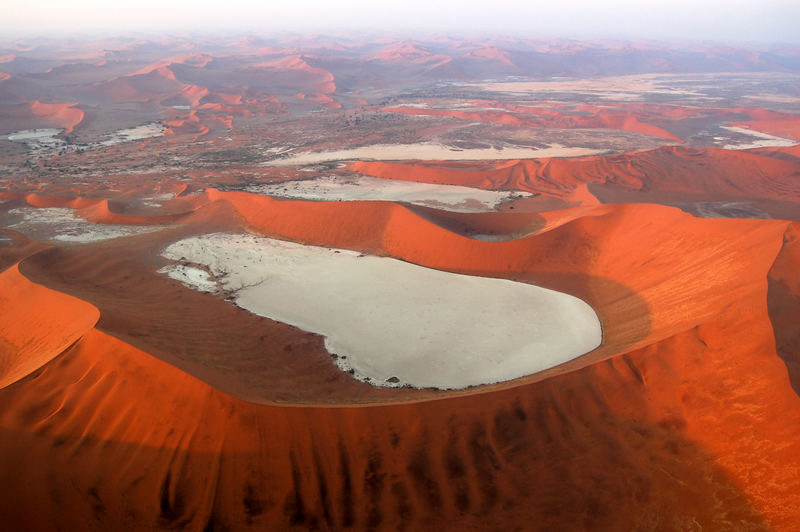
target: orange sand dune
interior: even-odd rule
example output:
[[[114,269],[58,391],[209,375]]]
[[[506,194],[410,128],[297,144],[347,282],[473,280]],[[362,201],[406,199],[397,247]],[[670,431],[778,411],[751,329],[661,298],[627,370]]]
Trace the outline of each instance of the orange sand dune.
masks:
[[[492,61],[496,61],[512,67],[516,66],[511,61],[509,52],[506,51],[494,46],[486,46],[470,52],[464,56],[465,58]]]
[[[310,94],[306,94],[301,92],[296,95],[299,99],[310,101],[313,101],[323,103],[331,107],[336,108],[341,108],[342,105],[326,94],[318,93]]]
[[[422,66],[426,69],[432,69],[444,66],[452,62],[452,58],[444,54],[433,53],[418,45],[410,42],[406,42],[389,45],[385,47],[381,51],[370,58],[370,60],[383,63],[396,63],[405,64],[405,66],[416,67]]]
[[[359,173],[376,177],[420,182],[461,185],[494,190],[518,189],[566,199],[584,184],[601,185],[609,189],[627,190],[645,193],[667,193],[704,196],[740,197],[745,199],[762,198],[785,201],[800,197],[800,166],[797,162],[771,156],[769,152],[710,149],[695,150],[673,147],[664,147],[644,152],[618,155],[585,157],[573,159],[542,159],[518,161],[501,161],[479,164],[444,162],[399,162],[395,163],[363,161],[348,163],[349,168]]]
[[[185,54],[172,57],[151,65],[142,68],[131,74],[133,76],[148,74],[155,71],[159,72],[163,76],[175,79],[174,73],[168,68],[173,64],[183,64],[196,67],[204,67],[214,59],[206,54]]]
[[[716,309],[731,297],[731,288],[721,289],[727,276],[720,268],[696,276],[692,282],[686,276],[723,248],[735,244],[741,234],[772,233],[772,238],[757,238],[776,249],[765,248],[757,252],[764,263],[755,269],[750,258],[729,270],[730,279],[744,279],[746,262],[755,273],[770,266],[787,222],[740,220],[699,220],[677,209],[652,205],[607,205],[580,209],[581,217],[560,223],[555,229],[518,240],[503,242],[486,242],[464,237],[433,224],[405,207],[386,202],[317,202],[281,201],[258,195],[207,189],[210,200],[224,200],[232,204],[253,228],[268,235],[321,246],[348,248],[385,254],[433,268],[464,273],[531,278],[553,274],[591,275],[620,282],[646,302],[669,295],[673,302],[684,296],[687,302],[680,310],[649,305],[649,338],[675,334],[693,322],[713,316]],[[687,256],[673,257],[667,250],[672,246],[680,247],[685,236],[671,242],[662,235],[666,228],[674,235],[682,225],[688,234],[702,229],[706,245]],[[607,302],[594,301],[595,296],[574,285],[570,292],[590,301],[604,323],[604,345],[611,343],[604,307]],[[638,249],[624,242],[659,242],[660,250],[644,247]],[[635,270],[645,264],[650,265],[633,279],[619,270]],[[658,268],[656,257],[660,252],[664,263]],[[642,227],[641,220],[655,220]],[[683,275],[669,275],[673,268]],[[570,253],[559,251],[566,246]]]
[[[32,120],[51,127],[65,128],[64,134],[68,134],[84,120],[84,111],[78,107],[76,103],[43,103],[34,99],[33,101],[16,104],[8,104],[0,105],[0,116],[4,121],[8,120],[8,130],[18,127],[21,129],[33,127],[38,127],[30,121]]]
[[[465,236],[482,235],[507,236],[514,236],[518,237],[536,232],[543,228],[545,221],[539,214],[531,213],[496,212],[476,213],[465,213],[440,210],[422,206],[408,205],[409,209],[425,219],[430,221],[434,224],[448,230]]]
[[[324,69],[311,66],[306,60],[308,56],[294,55],[275,61],[260,63],[248,68],[262,70],[266,74],[275,78],[273,85],[282,88],[308,88],[320,93],[329,94],[336,91],[335,77],[332,73]]]
[[[65,129],[65,134],[71,133],[73,129],[83,121],[84,117],[84,112],[74,104],[48,104],[33,100],[30,105],[31,111],[34,116],[46,118],[53,123]]]
[[[120,103],[123,102],[149,102],[156,98],[156,92],[149,92],[133,86],[126,78],[117,78],[104,83],[97,84],[93,87],[93,91],[98,97]]]
[[[78,198],[62,196],[53,196],[31,193],[24,196],[25,201],[29,206],[41,208],[62,208],[83,209],[95,205],[102,200],[89,199],[78,197]]]
[[[181,90],[179,96],[181,98],[188,102],[191,107],[195,107],[199,106],[201,100],[210,93],[208,88],[195,85],[185,85]]]
[[[521,126],[539,128],[601,128],[616,129],[645,134],[676,142],[683,142],[682,139],[655,125],[640,121],[639,118],[626,112],[615,111],[600,107],[593,108],[590,114],[582,116],[563,114],[549,110],[540,113],[534,114],[530,111],[522,113],[490,110],[462,111],[403,107],[387,107],[383,111],[402,114],[429,116],[446,116],[469,121],[491,122],[515,126]]]
[[[32,283],[20,274],[16,264],[0,273],[0,342],[0,388],[5,388],[32,373],[60,354],[93,327],[99,317],[99,311],[89,304],[72,297]]]
[[[800,141],[800,116],[794,116],[796,117],[781,119],[757,120],[735,123],[733,125],[781,137],[788,138]]]
[[[125,207],[105,199],[89,199],[80,197],[52,196],[31,193],[26,195],[18,194],[0,193],[4,197],[11,199],[24,198],[27,205],[39,208],[72,208],[76,214],[90,221],[97,223],[131,225],[157,225],[175,222],[191,213],[185,212],[162,215],[153,215],[143,216],[129,215],[118,211]]]
[[[51,527],[116,529],[181,527],[195,529],[466,529],[490,526],[502,529],[548,528],[561,530],[663,528],[750,529],[791,530],[800,507],[800,403],[777,352],[768,314],[767,275],[776,259],[793,261],[796,247],[783,241],[796,227],[780,221],[698,219],[672,208],[642,205],[604,206],[558,228],[515,242],[479,242],[439,229],[407,210],[390,204],[281,202],[246,194],[209,191],[209,199],[232,203],[254,226],[272,234],[289,234],[329,246],[351,241],[352,224],[366,224],[362,238],[407,259],[460,270],[502,268],[513,258],[514,275],[558,282],[563,270],[588,273],[591,278],[569,281],[580,292],[602,294],[602,279],[621,279],[647,302],[651,324],[629,319],[623,307],[604,304],[604,328],[652,329],[642,347],[542,381],[525,381],[513,387],[489,388],[438,400],[367,407],[296,407],[257,405],[237,400],[95,328],[37,374],[0,389],[0,475],[26,482],[5,483],[3,519],[12,529],[43,530]],[[24,302],[15,299],[2,307],[8,312]]]
[[[76,210],[77,214],[95,223],[133,225],[156,225],[170,223],[177,221],[186,216],[189,213],[180,213],[164,215],[158,215],[138,216],[119,213],[112,210],[112,203],[107,200],[100,200],[93,204]]]

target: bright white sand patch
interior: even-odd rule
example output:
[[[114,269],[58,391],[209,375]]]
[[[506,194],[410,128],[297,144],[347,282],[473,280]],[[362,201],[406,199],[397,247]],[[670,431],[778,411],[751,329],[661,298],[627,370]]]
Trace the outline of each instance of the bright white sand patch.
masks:
[[[569,157],[590,155],[599,153],[603,150],[575,147],[566,147],[554,144],[547,148],[532,148],[516,147],[469,149],[454,148],[434,143],[420,143],[418,144],[374,145],[348,149],[320,152],[299,152],[291,154],[285,158],[270,160],[265,165],[274,166],[316,164],[324,162],[346,160],[490,160],[519,159],[543,157]]]
[[[597,347],[601,341],[601,327],[595,312],[579,298],[523,283],[442,272],[385,257],[364,256],[352,251],[328,249],[252,236],[219,233],[194,237],[174,243],[163,252],[164,257],[207,266],[224,290],[234,295],[236,304],[254,313],[324,335],[327,349],[336,354],[339,367],[374,385],[428,387],[455,389],[504,381],[541,371],[575,358]]]
[[[398,104],[394,106],[397,107],[416,108],[425,109],[430,108],[430,105],[426,103],[401,103],[403,104]]]
[[[485,234],[471,234],[473,235],[466,235],[476,240],[495,242],[513,240],[518,238],[522,235],[506,234],[495,235]]]
[[[153,227],[121,225],[109,225],[94,223],[76,216],[70,208],[44,208],[25,207],[10,210],[9,214],[20,221],[8,226],[34,239],[82,243],[115,238],[141,232],[154,231]]]
[[[739,150],[764,147],[779,147],[792,146],[798,143],[797,141],[776,136],[753,130],[745,128],[730,126],[721,126],[721,128],[732,132],[750,136],[758,140],[746,143],[734,144],[728,144],[723,146],[724,149]]]
[[[45,154],[51,151],[61,149],[68,144],[58,136],[64,129],[39,129],[18,131],[10,134],[7,137],[10,141],[23,143],[28,148],[30,152],[36,155],[40,155]]]
[[[109,138],[99,143],[100,146],[110,146],[138,140],[163,136],[163,132],[167,129],[161,124],[157,123],[150,123],[131,128],[119,130],[111,134]]]
[[[62,129],[37,129],[33,130],[29,130],[19,131],[12,133],[7,136],[8,140],[15,141],[19,141],[34,140],[56,136],[64,130]]]
[[[168,265],[158,270],[159,273],[165,273],[171,278],[175,279],[196,289],[205,292],[215,292],[220,288],[216,282],[212,280],[208,272],[194,267],[178,264],[176,265]]]
[[[248,186],[246,191],[273,196],[302,199],[334,201],[353,201],[376,200],[404,202],[460,212],[479,212],[495,210],[502,202],[520,197],[531,196],[527,192],[490,191],[461,186],[420,183],[376,178],[367,176],[351,177],[341,177],[332,176],[313,179]]]
[[[143,205],[150,207],[163,207],[162,202],[170,200],[174,198],[174,194],[170,193],[164,193],[148,197],[143,198],[140,200]]]

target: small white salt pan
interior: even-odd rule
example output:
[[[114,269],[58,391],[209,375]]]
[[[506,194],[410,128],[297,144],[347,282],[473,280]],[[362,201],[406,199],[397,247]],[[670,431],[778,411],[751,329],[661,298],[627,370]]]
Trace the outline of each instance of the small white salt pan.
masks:
[[[601,328],[596,314],[586,303],[572,296],[523,283],[442,272],[385,257],[364,256],[354,252],[309,246],[248,235],[210,234],[175,242],[162,253],[164,257],[207,266],[223,289],[233,294],[237,305],[254,313],[326,336],[326,349],[338,355],[336,362],[340,368],[374,385],[428,387],[454,389],[509,380],[559,365],[596,348],[601,343]],[[183,277],[199,277],[198,289],[207,286],[207,279],[195,273]]]
[[[212,280],[208,272],[194,267],[179,264],[177,265],[168,265],[158,270],[159,273],[165,273],[171,278],[175,279],[191,287],[204,292],[214,292],[219,289],[218,284]]]
[[[123,225],[109,225],[94,223],[77,216],[68,208],[44,208],[24,207],[10,210],[9,215],[21,219],[9,227],[36,239],[81,243],[110,239],[142,232],[154,231],[154,228],[150,227]]]
[[[481,148],[467,149],[455,148],[433,143],[420,143],[416,144],[399,144],[373,145],[347,149],[319,152],[303,152],[291,153],[286,158],[270,160],[264,164],[268,166],[299,165],[317,164],[325,162],[347,160],[502,160],[547,157],[571,157],[591,155],[601,152],[603,150],[579,147],[565,147],[555,143],[546,148],[531,148],[511,146],[501,148]]]
[[[302,199],[333,201],[356,201],[375,200],[404,202],[460,212],[481,212],[494,210],[502,203],[518,197],[530,196],[529,193],[518,191],[492,191],[453,185],[440,185],[393,180],[362,176],[356,178],[330,177],[251,186],[247,187],[246,191],[273,196]]]
[[[758,140],[746,143],[734,144],[728,144],[723,146],[724,149],[737,150],[766,147],[781,147],[792,146],[798,143],[797,141],[780,137],[757,131],[740,127],[726,126],[721,126],[721,128],[732,132],[750,136]]]
[[[34,130],[29,130],[19,131],[12,133],[7,136],[8,140],[15,141],[37,140],[56,136],[64,130],[62,129],[36,129]]]
[[[118,130],[110,135],[110,138],[99,143],[100,146],[111,146],[127,142],[162,136],[166,128],[161,124],[157,123],[150,123],[131,128]]]

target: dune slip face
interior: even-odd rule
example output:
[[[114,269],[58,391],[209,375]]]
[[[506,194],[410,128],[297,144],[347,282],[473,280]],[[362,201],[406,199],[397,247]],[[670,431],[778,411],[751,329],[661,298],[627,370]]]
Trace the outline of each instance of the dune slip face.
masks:
[[[564,363],[597,347],[601,340],[600,322],[590,306],[573,296],[523,283],[442,272],[385,257],[366,256],[349,250],[335,250],[246,235],[212,234],[186,239],[170,245],[164,252],[164,257],[207,265],[222,289],[233,294],[238,305],[257,314],[279,320],[326,336],[326,344],[340,368],[371,384],[455,389],[510,380]],[[209,278],[194,268],[194,274],[169,266],[163,271],[198,289],[209,290]]]

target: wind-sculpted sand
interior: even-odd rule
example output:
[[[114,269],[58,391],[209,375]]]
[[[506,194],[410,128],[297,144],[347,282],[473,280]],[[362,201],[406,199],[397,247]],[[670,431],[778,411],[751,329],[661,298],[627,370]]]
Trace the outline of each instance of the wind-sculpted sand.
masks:
[[[100,321],[30,378],[16,378],[0,391],[0,444],[7,459],[0,464],[4,478],[27,478],[4,492],[6,525],[15,529],[45,529],[54,521],[73,529],[89,518],[101,528],[151,527],[308,528],[460,528],[481,526],[490,510],[498,527],[526,528],[533,514],[543,527],[625,529],[663,521],[681,528],[695,522],[706,528],[791,528],[800,501],[797,465],[800,403],[778,354],[768,311],[767,273],[784,286],[792,286],[793,225],[782,221],[698,219],[672,208],[652,206],[603,206],[529,239],[507,243],[479,242],[422,223],[415,231],[410,218],[394,213],[411,245],[398,247],[391,228],[376,226],[365,217],[375,206],[358,202],[359,218],[347,217],[348,203],[310,203],[319,230],[309,231],[301,216],[284,225],[303,202],[279,202],[254,195],[213,193],[206,208],[221,223],[221,206],[227,202],[263,232],[299,231],[296,236],[328,245],[346,241],[358,226],[383,235],[393,254],[445,268],[477,260],[485,272],[509,267],[505,275],[540,280],[550,286],[571,287],[591,301],[605,327],[604,343],[595,357],[536,379],[412,399],[411,403],[351,407],[258,405],[240,400],[209,385],[208,368],[200,380],[147,354],[149,327],[140,309],[152,309],[156,323],[178,335],[196,358],[214,346],[204,338],[226,319],[224,312],[208,314],[191,301],[212,296],[191,291],[183,296],[128,264],[120,245],[42,252],[24,261],[13,286],[37,286],[23,276],[80,293],[100,309]],[[16,329],[26,298],[11,291],[0,313],[2,326]],[[236,345],[247,345],[249,335],[263,335],[265,330],[239,317],[246,326],[238,331]],[[266,365],[286,365],[280,351],[260,351]],[[230,327],[219,328],[220,346],[230,345]],[[324,389],[322,382],[294,389],[302,394]],[[184,296],[198,313],[177,312]],[[48,328],[31,329],[32,338],[49,337]],[[341,222],[327,228],[325,210]],[[125,329],[135,332],[123,341],[114,335]],[[291,389],[293,381],[276,379],[273,383]],[[131,237],[150,242],[158,233]],[[39,315],[55,322],[55,309]],[[308,373],[308,357],[296,361]],[[567,481],[574,490],[552,489]],[[407,395],[412,390],[383,390]],[[262,214],[277,209],[274,219]]]

